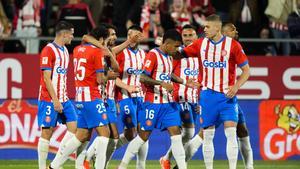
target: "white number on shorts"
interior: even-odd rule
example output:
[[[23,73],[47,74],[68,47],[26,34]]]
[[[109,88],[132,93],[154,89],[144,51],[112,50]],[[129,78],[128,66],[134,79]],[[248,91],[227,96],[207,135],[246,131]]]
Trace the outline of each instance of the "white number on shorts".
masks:
[[[51,113],[51,106],[46,106],[47,108],[46,115],[50,115]]]
[[[105,108],[104,104],[102,102],[101,104],[97,104],[96,107],[98,111],[99,114],[102,114],[104,112]]]
[[[124,106],[125,114],[130,114],[130,110],[128,106],[129,105],[126,105]]]
[[[84,79],[85,75],[85,68],[82,64],[81,66],[82,63],[87,63],[87,60],[83,58],[80,58],[78,62],[77,59],[74,59],[74,67],[75,77],[77,80],[82,81]],[[79,72],[80,70],[80,74]]]
[[[189,108],[188,103],[184,102],[186,103],[180,104],[183,111],[184,110],[189,110]]]
[[[150,110],[146,109],[146,119],[153,119],[154,117],[154,110]]]

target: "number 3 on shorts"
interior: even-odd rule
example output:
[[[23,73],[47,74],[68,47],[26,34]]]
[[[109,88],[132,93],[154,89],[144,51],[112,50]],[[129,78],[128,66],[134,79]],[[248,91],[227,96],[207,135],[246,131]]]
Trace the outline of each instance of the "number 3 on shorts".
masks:
[[[47,108],[46,115],[50,115],[51,113],[51,106],[47,106],[45,107]]]

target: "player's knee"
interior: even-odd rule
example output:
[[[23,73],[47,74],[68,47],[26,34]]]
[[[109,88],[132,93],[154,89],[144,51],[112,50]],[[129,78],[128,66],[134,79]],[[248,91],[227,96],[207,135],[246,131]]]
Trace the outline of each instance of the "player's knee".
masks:
[[[129,129],[126,129],[124,132],[124,134],[127,140],[129,141],[133,140],[136,135],[136,130],[133,128]]]
[[[171,126],[173,127],[168,127],[168,131],[170,135],[170,136],[179,135],[181,134],[180,128],[177,126]]]
[[[249,136],[248,130],[246,126],[244,125],[246,124],[238,124],[237,129],[237,135],[240,139],[241,138]]]
[[[194,128],[183,128],[182,131],[182,136],[183,142],[187,142],[189,140],[194,136],[195,130]]]
[[[47,140],[51,140],[49,139],[52,137],[53,129],[51,128],[42,128],[41,137]]]

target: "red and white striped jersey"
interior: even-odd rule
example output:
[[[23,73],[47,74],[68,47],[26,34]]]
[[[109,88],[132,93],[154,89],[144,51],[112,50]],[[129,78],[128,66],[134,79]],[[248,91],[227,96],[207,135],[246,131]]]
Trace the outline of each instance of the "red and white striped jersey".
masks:
[[[199,65],[198,58],[196,57],[190,57],[188,58],[183,58],[179,60],[173,60],[173,73],[177,76],[187,81],[191,79],[195,82],[199,82],[201,83],[199,76]],[[182,84],[174,83],[174,98],[177,102],[181,102],[198,103],[199,94],[199,90],[195,88],[191,88],[186,86]]]
[[[74,70],[75,82],[76,92],[75,101],[80,102],[85,102],[92,101],[96,99],[100,99],[102,98],[99,90],[96,73],[104,73],[104,69],[103,62],[104,58],[102,50],[92,45],[88,44],[84,44],[78,46],[74,48],[73,55]]]
[[[53,42],[46,45],[43,49],[40,55],[40,64],[41,74],[40,83],[39,96],[39,100],[51,102],[53,100],[52,99],[46,87],[46,85],[44,81],[43,70],[51,70],[51,79],[52,83],[55,93],[58,98],[60,102],[64,102],[68,100],[67,93],[67,72],[69,61],[69,54],[67,48],[64,46],[59,46]]]
[[[201,63],[200,67],[203,69],[201,77],[202,77],[202,85],[204,90],[208,88],[220,92],[227,93],[228,87],[235,84],[236,78],[236,66],[242,67],[247,64],[248,64],[248,60],[240,44],[235,40],[229,37],[223,36],[219,42],[214,42],[206,38],[201,38],[195,41],[189,46],[183,49],[182,53],[188,57],[199,57]]]
[[[150,77],[155,80],[162,81],[168,83],[172,83],[171,80],[171,76],[173,68],[171,56],[168,55],[164,53],[158,48],[153,48],[155,49],[150,50],[145,59],[144,64],[144,73],[148,75]],[[158,85],[150,86],[145,83],[144,84],[146,88],[145,101],[148,101],[154,103],[166,103],[173,102],[173,96],[165,89],[160,85]]]
[[[140,79],[140,75],[143,71],[143,62],[145,58],[145,53],[143,50],[139,49],[134,50],[130,48],[127,48],[117,55],[117,60],[119,64],[120,68],[120,78],[122,82],[128,85],[132,85],[141,87]],[[126,89],[122,89],[117,87],[116,94],[117,92],[117,99],[119,100],[124,99],[130,97],[143,97],[142,92],[129,94]]]
[[[106,84],[105,89],[104,95],[105,99],[113,99],[114,101],[115,97],[115,92],[116,80],[108,80]]]

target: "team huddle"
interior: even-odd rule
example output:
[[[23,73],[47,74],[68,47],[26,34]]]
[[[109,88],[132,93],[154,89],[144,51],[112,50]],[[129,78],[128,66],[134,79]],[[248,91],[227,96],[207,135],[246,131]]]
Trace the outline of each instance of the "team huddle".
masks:
[[[127,34],[127,40],[119,45],[115,45],[116,38],[116,29],[113,25],[102,24],[83,37],[83,43],[75,48],[73,52],[74,75],[75,83],[76,93],[74,106],[67,96],[67,74],[69,62],[69,54],[65,45],[70,44],[73,37],[74,27],[69,23],[62,21],[56,25],[56,36],[53,42],[44,47],[40,56],[40,64],[41,74],[38,110],[38,122],[42,132],[38,144],[39,169],[60,169],[71,154],[76,152],[75,169],[88,169],[92,165],[97,169],[108,168],[112,156],[115,150],[127,144],[127,149],[117,169],[126,169],[133,157],[137,157],[136,169],[145,169],[149,143],[148,139],[154,129],[167,130],[171,140],[171,146],[164,156],[159,161],[162,169],[170,169],[172,156],[175,160],[174,168],[184,169],[189,168],[187,164],[203,143],[203,155],[206,169],[213,169],[214,148],[213,141],[215,129],[223,123],[225,135],[227,139],[226,151],[230,169],[235,169],[237,164],[238,150],[240,148],[246,169],[253,169],[253,157],[244,116],[235,96],[238,90],[248,79],[250,70],[247,57],[237,40],[237,32],[234,26],[230,23],[223,25],[218,15],[212,15],[207,18],[204,29],[205,38],[198,38],[195,28],[190,25],[184,25],[181,34],[175,30],[165,30],[161,44],[147,53],[138,46],[143,39],[142,28],[136,25],[129,27]],[[67,131],[61,142],[57,153],[53,161],[47,166],[46,162],[49,149],[49,142],[57,122],[67,125]],[[121,135],[117,128],[117,123],[122,123],[123,131]],[[243,71],[237,80],[236,71],[237,66]],[[92,130],[97,131],[97,137],[91,141]],[[202,129],[195,135],[195,128],[198,124]],[[116,119],[119,112],[121,122]]]

